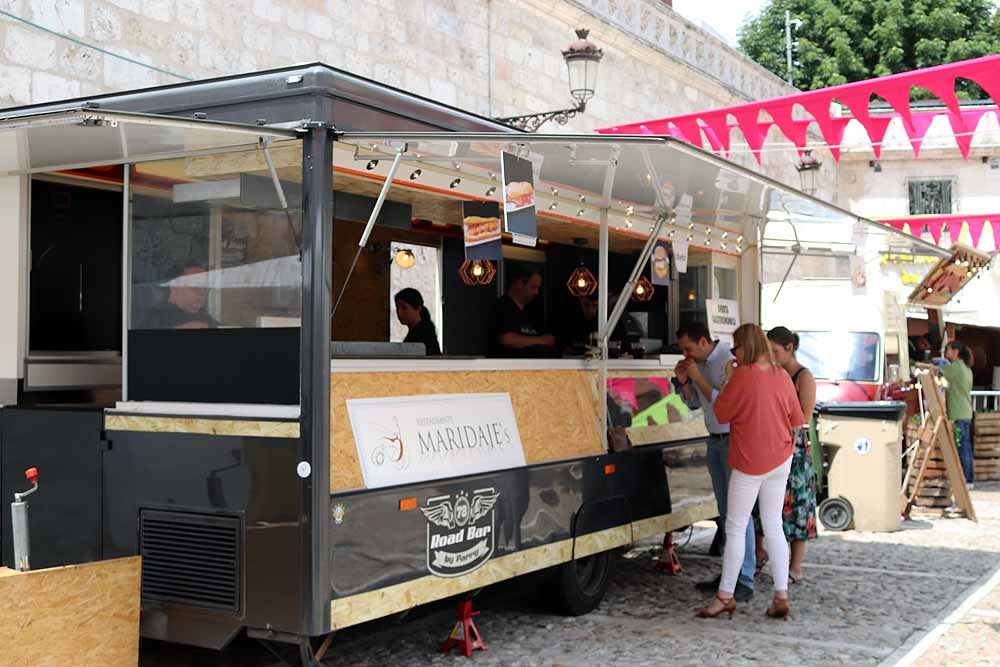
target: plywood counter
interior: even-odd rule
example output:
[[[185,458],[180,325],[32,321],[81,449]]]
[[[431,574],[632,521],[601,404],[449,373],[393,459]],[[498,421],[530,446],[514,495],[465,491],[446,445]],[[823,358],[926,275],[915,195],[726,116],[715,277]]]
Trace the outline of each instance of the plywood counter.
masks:
[[[30,571],[22,573],[0,567],[0,664],[37,667],[77,665],[100,665],[104,667],[135,666],[138,660],[140,592],[140,557],[127,558]]]

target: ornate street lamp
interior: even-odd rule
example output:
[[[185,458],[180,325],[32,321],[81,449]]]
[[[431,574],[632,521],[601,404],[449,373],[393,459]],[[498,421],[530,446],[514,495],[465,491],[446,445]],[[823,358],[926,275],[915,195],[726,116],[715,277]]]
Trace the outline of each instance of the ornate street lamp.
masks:
[[[552,119],[563,126],[577,114],[585,111],[587,103],[595,94],[599,63],[603,56],[603,51],[587,39],[589,29],[576,29],[578,40],[572,43],[562,54],[567,65],[571,96],[578,102],[574,108],[517,116],[498,118],[499,122],[530,132],[535,132],[545,123]]]
[[[800,161],[796,166],[800,176],[801,190],[807,194],[814,195],[818,188],[817,183],[817,179],[818,171],[822,164],[813,154],[811,150],[804,150],[803,155]]]

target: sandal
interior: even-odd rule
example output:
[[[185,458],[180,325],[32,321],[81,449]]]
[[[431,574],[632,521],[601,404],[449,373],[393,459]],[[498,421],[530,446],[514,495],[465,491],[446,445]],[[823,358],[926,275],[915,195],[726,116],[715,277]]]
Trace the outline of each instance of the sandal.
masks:
[[[758,557],[756,567],[755,574],[759,575],[763,569],[768,565],[769,559],[768,555],[765,553],[762,557]]]
[[[722,602],[722,607],[714,612],[709,611],[708,605],[696,611],[696,616],[700,618],[715,618],[726,612],[730,620],[736,608],[736,602],[735,597],[723,598],[717,594],[714,599]]]

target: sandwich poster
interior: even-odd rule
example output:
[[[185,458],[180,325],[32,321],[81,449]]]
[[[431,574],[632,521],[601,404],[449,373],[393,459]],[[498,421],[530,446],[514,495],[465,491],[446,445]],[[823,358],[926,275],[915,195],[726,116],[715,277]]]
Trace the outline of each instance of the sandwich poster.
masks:
[[[653,285],[662,286],[670,286],[670,272],[669,249],[668,245],[666,241],[657,241],[650,258],[651,281]]]
[[[502,256],[500,210],[497,202],[463,202],[463,229],[465,256],[467,260],[500,260]]]
[[[522,245],[535,246],[537,241],[537,224],[534,194],[532,161],[502,151],[501,161],[505,231],[512,234],[514,243]]]

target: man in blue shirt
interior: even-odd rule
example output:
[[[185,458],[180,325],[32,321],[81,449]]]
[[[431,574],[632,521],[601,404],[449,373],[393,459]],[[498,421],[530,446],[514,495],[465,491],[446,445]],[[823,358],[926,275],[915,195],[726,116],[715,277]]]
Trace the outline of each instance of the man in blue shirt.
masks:
[[[727,495],[731,470],[728,462],[729,444],[729,425],[719,423],[715,415],[713,406],[723,383],[726,364],[734,360],[729,343],[712,340],[706,324],[695,322],[681,328],[677,333],[679,347],[685,358],[676,366],[675,373],[683,397],[690,408],[703,407],[705,426],[709,433],[707,452],[708,466],[720,516],[716,519],[717,531],[713,546],[724,544]],[[741,602],[751,599],[753,594],[756,563],[754,525],[752,521],[747,524],[745,556],[734,595]],[[697,583],[699,590],[711,592],[718,590],[719,578]]]

